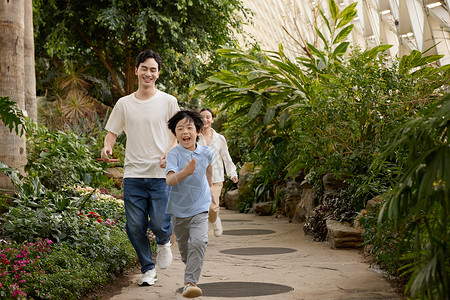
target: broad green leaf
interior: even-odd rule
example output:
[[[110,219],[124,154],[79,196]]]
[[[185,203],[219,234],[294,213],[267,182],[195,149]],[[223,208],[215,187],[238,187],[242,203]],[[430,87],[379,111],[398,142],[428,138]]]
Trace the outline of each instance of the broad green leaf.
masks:
[[[199,84],[194,87],[195,90],[198,91],[203,91],[211,87],[211,84],[210,84],[206,82]]]
[[[357,13],[357,11],[355,8],[357,4],[357,2],[354,3],[348,6],[343,10],[340,12],[337,18],[341,20],[337,24],[336,28],[340,28],[351,22]]]
[[[243,64],[257,64],[255,65],[259,64],[259,62],[249,57],[244,56],[240,56],[238,57],[239,59],[234,62],[234,64],[238,63]]]
[[[325,60],[325,58],[324,53],[319,50],[311,44],[310,45],[307,41],[306,43],[309,49],[311,49],[312,52],[324,60]]]
[[[211,77],[207,79],[210,83],[211,82],[223,85],[229,85],[229,84],[220,79],[216,77]]]
[[[422,58],[420,62],[422,67],[423,64],[424,65],[437,61],[445,56],[443,55],[431,55],[423,57]]]
[[[347,38],[347,37],[351,32],[354,26],[353,24],[350,25],[342,29],[336,37],[333,42],[333,45],[339,43]]]
[[[412,68],[416,67],[419,63],[422,57],[422,53],[420,51],[416,50],[412,50],[410,54],[409,53],[409,58],[411,65]]]
[[[399,65],[399,71],[400,75],[405,75],[408,71],[410,69],[409,64],[409,56],[404,54],[400,60]]]
[[[333,75],[327,74],[319,74],[319,76],[325,78],[329,80],[333,80],[337,78]]]
[[[348,42],[344,42],[340,44],[339,44],[333,52],[331,56],[332,60],[333,59],[338,56],[342,56],[347,50],[350,43]]]
[[[335,23],[336,23],[339,12],[339,9],[335,1],[333,0],[329,0],[329,6],[332,18],[333,18],[334,22]]]
[[[250,108],[248,115],[249,119],[251,120],[255,118],[260,111],[263,104],[263,103],[262,99],[257,99],[252,105]]]
[[[280,127],[283,128],[285,127],[287,122],[290,118],[290,114],[289,114],[288,110],[284,110],[280,117]]]
[[[264,125],[267,125],[272,122],[273,119],[276,112],[276,108],[274,107],[270,107],[272,108],[269,108],[266,112],[264,119]]]
[[[370,57],[375,57],[379,52],[383,52],[392,47],[392,45],[380,45],[365,51],[364,53],[367,57],[372,58]]]

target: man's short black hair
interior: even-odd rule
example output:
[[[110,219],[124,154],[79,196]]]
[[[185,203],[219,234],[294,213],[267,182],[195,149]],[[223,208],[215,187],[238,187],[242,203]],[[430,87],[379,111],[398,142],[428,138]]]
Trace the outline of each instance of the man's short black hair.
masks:
[[[210,113],[213,119],[214,118],[215,118],[213,111],[209,108],[202,108],[200,111],[200,113],[204,111],[206,111],[210,112]]]
[[[168,127],[173,134],[176,135],[176,127],[177,125],[182,119],[187,118],[188,120],[193,122],[196,128],[198,134],[201,130],[203,126],[203,121],[201,116],[199,112],[191,110],[181,110],[169,119],[168,123]],[[199,137],[197,135],[197,142]]]
[[[157,53],[152,50],[145,50],[141,52],[140,52],[137,57],[136,60],[136,68],[138,69],[140,64],[144,62],[149,58],[154,58],[158,65],[158,71],[162,70],[161,69],[162,62],[161,58],[158,53]]]

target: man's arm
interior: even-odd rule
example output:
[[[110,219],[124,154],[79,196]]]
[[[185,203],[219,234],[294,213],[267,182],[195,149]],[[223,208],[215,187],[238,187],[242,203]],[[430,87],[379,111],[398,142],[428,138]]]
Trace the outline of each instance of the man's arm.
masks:
[[[185,167],[184,169],[176,173],[172,171],[169,171],[166,176],[166,182],[169,186],[173,186],[177,184],[185,178],[193,173],[196,167],[196,159],[191,159]]]
[[[110,155],[112,155],[112,149],[116,141],[117,137],[117,135],[109,131],[105,138],[104,143],[104,147],[101,152],[101,157],[104,161],[108,162],[110,161],[109,156]]]

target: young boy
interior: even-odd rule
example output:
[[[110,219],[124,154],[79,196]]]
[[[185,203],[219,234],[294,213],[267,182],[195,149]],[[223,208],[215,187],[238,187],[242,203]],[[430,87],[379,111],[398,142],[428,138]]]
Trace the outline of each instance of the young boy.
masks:
[[[206,146],[197,145],[198,138],[203,124],[202,118],[199,112],[183,110],[175,114],[168,122],[168,127],[176,137],[179,144],[168,153],[166,159],[166,182],[171,187],[166,213],[171,215],[172,222],[182,261],[186,265],[185,270],[183,296],[190,298],[202,296],[202,290],[196,285],[200,276],[208,239],[208,212],[212,199],[213,203],[211,190],[212,186],[212,162],[214,154],[213,150]]]

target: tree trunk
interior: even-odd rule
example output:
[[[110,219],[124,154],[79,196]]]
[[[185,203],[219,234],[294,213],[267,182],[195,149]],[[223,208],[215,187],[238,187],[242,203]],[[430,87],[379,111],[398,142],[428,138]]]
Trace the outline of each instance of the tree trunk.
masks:
[[[24,53],[25,87],[25,108],[29,117],[37,124],[36,82],[35,69],[34,43],[33,26],[33,9],[32,0],[25,0],[25,4],[24,35]]]
[[[7,97],[16,102],[21,110],[25,110],[24,51],[24,0],[0,0],[0,95]],[[9,128],[0,122],[0,160],[11,167],[15,168],[22,172],[26,163],[26,149],[25,136],[20,137],[14,132],[10,133]],[[13,187],[9,179],[4,175],[0,173],[0,188],[11,190]]]
[[[131,56],[127,55],[124,75],[125,79],[125,91],[127,95],[132,93],[136,91],[136,82],[135,67],[133,59]]]

